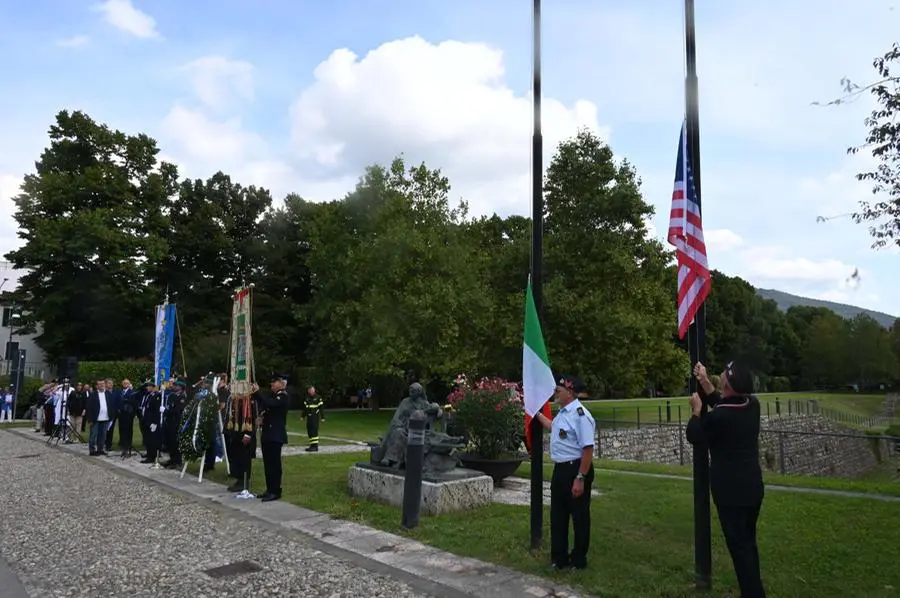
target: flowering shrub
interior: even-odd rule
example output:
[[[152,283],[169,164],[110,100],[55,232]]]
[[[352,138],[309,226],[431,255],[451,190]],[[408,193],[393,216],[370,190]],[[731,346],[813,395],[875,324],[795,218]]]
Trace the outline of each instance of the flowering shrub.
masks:
[[[484,459],[497,459],[509,453],[517,453],[521,442],[523,431],[523,401],[520,385],[500,378],[483,378],[471,384],[463,374],[456,378],[456,388],[448,397],[448,404],[452,407],[455,418],[455,423],[463,429],[469,440],[471,454]]]

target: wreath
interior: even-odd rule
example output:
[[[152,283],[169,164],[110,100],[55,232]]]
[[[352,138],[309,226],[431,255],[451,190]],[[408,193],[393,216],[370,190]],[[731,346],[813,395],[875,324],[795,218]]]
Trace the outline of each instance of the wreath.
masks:
[[[207,393],[186,410],[181,420],[179,428],[179,448],[183,461],[192,461],[204,458],[207,449],[215,443],[215,434],[218,421],[218,400],[215,394]],[[198,408],[200,413],[199,423],[197,419],[197,412]],[[194,435],[196,430],[196,442]]]

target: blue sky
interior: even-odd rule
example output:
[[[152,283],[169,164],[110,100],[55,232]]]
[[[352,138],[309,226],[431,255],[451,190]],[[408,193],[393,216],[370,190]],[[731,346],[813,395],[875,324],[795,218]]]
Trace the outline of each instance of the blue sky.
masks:
[[[98,120],[130,132],[147,132],[159,141],[162,153],[188,176],[205,177],[222,168],[242,183],[268,186],[278,199],[291,190],[316,201],[338,197],[351,188],[366,163],[387,161],[399,153],[443,169],[475,214],[529,212],[531,25],[530,3],[510,0],[289,2],[280,0],[126,1],[37,0],[0,6],[0,132],[0,251],[18,244],[9,216],[18,184],[46,144],[46,131],[58,109],[82,109]],[[893,275],[900,256],[898,250],[873,251],[865,227],[844,218],[816,224],[816,216],[849,213],[869,192],[853,177],[871,158],[846,156],[846,147],[862,142],[869,99],[838,108],[814,107],[811,102],[836,97],[841,76],[865,82],[875,75],[870,61],[888,49],[900,27],[900,13],[880,0],[737,3],[697,0],[704,219],[712,266],[761,286],[900,314],[900,284]],[[544,3],[543,71],[545,155],[582,125],[595,129],[639,169],[646,199],[658,209],[653,223],[659,235],[665,231],[683,103],[682,4],[676,0],[631,2],[559,0]],[[853,285],[846,281],[857,267],[862,277]]]

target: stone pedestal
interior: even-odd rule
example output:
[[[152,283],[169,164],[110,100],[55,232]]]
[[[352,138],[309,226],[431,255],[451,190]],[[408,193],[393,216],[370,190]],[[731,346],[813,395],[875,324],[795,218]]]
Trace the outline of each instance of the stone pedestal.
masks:
[[[425,476],[422,483],[422,494],[421,513],[425,515],[435,515],[474,508],[492,503],[494,486],[491,478],[480,472],[459,468],[437,475]],[[358,463],[350,468],[348,482],[350,494],[355,497],[378,501],[402,508],[402,503],[405,478],[403,472],[367,463]]]

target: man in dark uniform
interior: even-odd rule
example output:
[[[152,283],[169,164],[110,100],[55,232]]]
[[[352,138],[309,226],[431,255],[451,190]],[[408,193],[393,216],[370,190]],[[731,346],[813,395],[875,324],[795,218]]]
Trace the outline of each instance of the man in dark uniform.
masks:
[[[558,378],[554,398],[559,407],[557,415],[551,420],[540,412],[535,416],[544,428],[551,430],[550,445],[550,455],[554,465],[551,481],[550,531],[551,539],[551,565],[556,569],[586,569],[590,538],[590,501],[594,477],[593,458],[595,439],[595,422],[589,411],[581,404],[579,397],[585,395],[585,387],[577,377],[564,375]],[[573,549],[569,552],[568,535],[570,518],[574,534]]]
[[[304,415],[306,419],[306,423],[309,445],[305,452],[317,452],[319,443],[319,425],[324,403],[318,395],[314,386],[309,386],[304,402]]]
[[[123,383],[122,396],[120,405],[117,416],[119,423],[119,443],[123,456],[131,456],[133,445],[133,438],[134,420],[139,408],[142,396],[132,388],[130,381],[126,379]]]
[[[259,415],[256,397],[252,396],[232,397],[229,392],[227,399],[228,414],[227,435],[226,441],[228,446],[231,474],[237,481],[228,488],[228,492],[240,492],[249,488],[252,471],[252,460],[255,459],[256,447],[257,419]]]
[[[148,464],[155,463],[162,443],[162,419],[161,415],[162,396],[155,384],[149,380],[142,385],[142,389],[145,394],[142,398],[140,412],[140,417],[143,440],[146,450],[145,458],[140,462]]]
[[[238,481],[242,481],[242,476],[237,475],[234,468],[235,456],[233,453],[232,439],[233,431],[239,434],[239,441],[242,436],[239,429],[235,431],[233,430],[232,413],[232,399],[230,390],[228,384],[228,378],[226,373],[218,373],[219,380],[216,392],[218,398],[223,429],[224,448],[229,464],[229,477],[233,478]]]
[[[710,482],[711,492],[740,587],[742,598],[764,598],[756,536],[758,519],[764,495],[764,487],[759,457],[760,405],[753,393],[753,378],[751,372],[739,363],[732,360],[721,374],[721,393],[716,391],[703,364],[698,362],[695,366],[694,373],[700,385],[702,394],[694,393],[691,398],[692,416],[687,424],[686,437],[691,444],[707,444],[710,454]],[[701,415],[704,401],[712,409],[705,415]]]
[[[188,404],[188,398],[186,392],[186,381],[179,379],[173,384],[173,391],[167,395],[168,407],[165,413],[165,420],[164,424],[167,450],[170,458],[163,466],[167,468],[178,468],[182,466],[182,459],[179,447],[179,435],[182,418]]]
[[[258,385],[254,384],[251,387],[260,412],[261,436],[261,445],[266,482],[266,492],[259,497],[265,502],[277,500],[282,496],[282,466],[281,455],[283,445],[287,443],[286,418],[289,398],[285,390],[287,376],[283,374],[273,374],[270,383],[270,393],[260,393]]]

